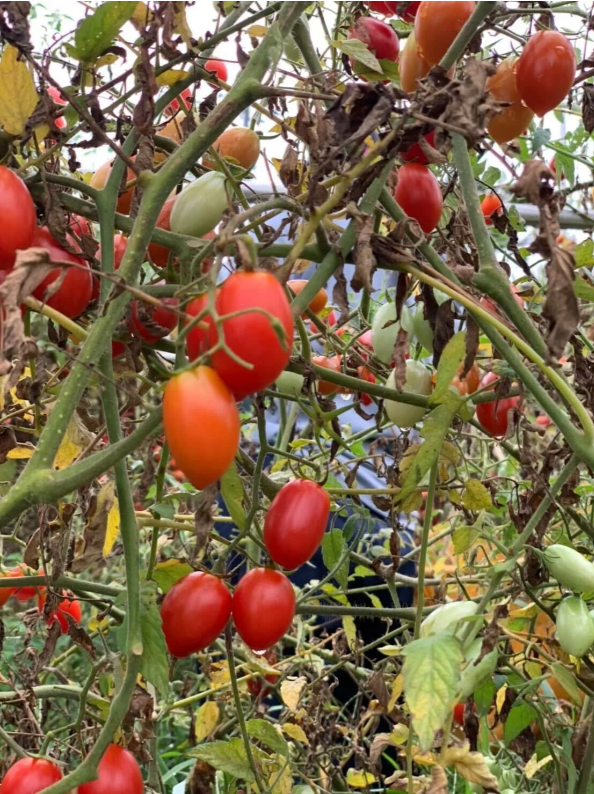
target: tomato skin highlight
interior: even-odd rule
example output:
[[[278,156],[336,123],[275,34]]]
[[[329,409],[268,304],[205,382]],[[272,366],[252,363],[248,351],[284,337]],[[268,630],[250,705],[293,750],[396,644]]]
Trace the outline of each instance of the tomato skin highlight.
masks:
[[[356,39],[363,42],[371,52],[373,52],[378,60],[388,60],[394,62],[398,61],[399,49],[399,40],[397,34],[391,26],[383,22],[372,17],[360,17],[349,31],[348,36],[349,39]]]
[[[20,177],[8,168],[0,165],[0,227],[3,231],[0,235],[0,269],[10,270],[14,266],[16,251],[31,247],[36,229],[36,213],[35,206],[26,185]]]
[[[506,143],[521,135],[529,126],[534,116],[534,112],[522,102],[522,98],[518,89],[516,75],[517,57],[509,57],[497,65],[495,75],[490,76],[487,82],[486,87],[498,101],[512,103],[490,119],[487,128],[489,135],[498,143]]]
[[[265,651],[279,641],[289,629],[293,620],[295,609],[295,597],[292,585],[287,577],[279,571],[267,568],[256,568],[247,573],[240,581],[235,590],[233,597],[232,615],[238,634],[246,645],[253,651]]]
[[[181,470],[194,487],[202,489],[219,479],[229,467],[238,448],[240,436],[240,418],[233,396],[214,370],[205,366],[200,366],[195,369],[175,375],[166,385],[163,398],[163,419],[165,434],[171,453]]]
[[[154,344],[169,334],[177,324],[178,318],[176,312],[169,310],[167,306],[177,307],[179,300],[172,298],[164,298],[160,307],[137,300],[132,301],[130,314],[127,325],[131,334],[149,344]],[[158,331],[157,325],[163,330]],[[146,322],[151,326],[145,325]]]
[[[485,196],[481,203],[481,210],[487,225],[494,225],[491,216],[495,213],[501,215],[502,203],[498,196],[492,194]]]
[[[418,9],[415,19],[415,32],[418,50],[422,58],[431,66],[439,62],[443,57],[475,9],[476,3],[469,0],[440,0],[440,2],[430,2],[430,0],[423,0]]]
[[[141,770],[134,756],[127,749],[114,744],[109,745],[98,766],[98,779],[89,783],[84,784],[78,787],[78,794],[144,794],[144,785]]]
[[[224,630],[231,615],[232,597],[225,584],[218,578],[208,573],[199,571],[189,574],[177,582],[167,593],[162,603],[160,611],[162,626],[169,652],[177,658],[184,658],[208,647]]]
[[[476,406],[476,414],[479,421],[483,428],[496,438],[504,438],[507,433],[509,421],[508,412],[518,406],[520,402],[520,396],[503,398],[498,401],[479,403]],[[480,385],[481,389],[494,384],[500,378],[495,373],[490,372],[485,375]]]
[[[241,400],[249,395],[260,391],[273,383],[287,365],[292,348],[294,327],[291,309],[285,290],[273,274],[265,271],[240,271],[231,275],[222,285],[216,299],[217,313],[222,316],[249,309],[260,309],[267,312],[277,321],[284,332],[284,342],[280,341],[268,317],[259,311],[250,311],[223,321],[222,326],[226,345],[242,360],[254,366],[251,370],[234,361],[222,348],[211,354],[212,366],[237,399]],[[218,330],[213,322],[209,328],[209,347],[214,347],[218,341]]]
[[[398,183],[394,192],[394,198],[408,216],[416,220],[425,234],[431,233],[437,226],[441,217],[443,203],[443,199],[439,183],[435,176],[426,166],[415,163],[410,163],[400,167],[398,171]]]
[[[576,72],[576,62],[573,47],[565,35],[553,30],[541,30],[531,36],[517,61],[516,78],[518,90],[524,103],[540,117],[557,107],[568,94],[572,87]]]
[[[33,296],[57,311],[72,319],[76,318],[85,311],[91,300],[93,289],[93,280],[91,271],[87,262],[62,248],[52,235],[47,227],[39,227],[36,231],[31,245],[45,249],[53,260],[69,262],[76,266],[68,268],[61,285],[58,290],[44,301],[47,288],[60,277],[62,268],[55,268],[46,277],[33,291]],[[74,249],[78,249],[78,245],[72,236],[67,235],[68,242]]]
[[[274,562],[288,570],[292,570],[304,564],[315,554],[323,539],[330,511],[330,498],[326,491],[319,484],[306,480],[294,480],[285,485],[275,497],[267,513],[264,525],[263,538],[269,555]]]
[[[49,760],[27,757],[20,759],[8,769],[0,786],[0,793],[5,794],[37,794],[61,780],[63,776],[61,770],[56,764]]]

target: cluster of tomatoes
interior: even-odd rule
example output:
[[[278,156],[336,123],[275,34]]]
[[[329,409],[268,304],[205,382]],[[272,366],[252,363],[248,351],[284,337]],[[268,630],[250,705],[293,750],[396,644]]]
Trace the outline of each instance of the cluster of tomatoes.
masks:
[[[79,625],[82,615],[80,602],[70,593],[62,591],[64,598],[58,605],[57,609],[51,612],[45,619],[49,627],[57,621],[60,626],[62,634],[66,634],[68,630],[68,624],[69,618]],[[37,605],[39,612],[43,612],[47,598],[46,588],[42,586],[26,585],[14,588],[8,587],[0,588],[0,607],[6,604],[12,596],[21,603],[26,603],[37,597]],[[26,566],[21,564],[4,575],[10,578],[37,575],[36,572],[28,570]]]
[[[267,651],[283,637],[290,627],[295,613],[295,595],[289,579],[280,571],[270,568],[255,568],[242,577],[232,595],[223,580],[207,572],[194,572],[179,580],[167,593],[161,606],[162,627],[170,653],[179,658],[184,658],[209,646],[222,632],[232,616],[239,635],[250,649],[257,652]],[[289,571],[307,563],[318,549],[322,541],[330,512],[330,499],[326,491],[318,484],[307,480],[295,480],[285,485],[274,498],[266,515],[263,537],[268,554],[273,562]]]

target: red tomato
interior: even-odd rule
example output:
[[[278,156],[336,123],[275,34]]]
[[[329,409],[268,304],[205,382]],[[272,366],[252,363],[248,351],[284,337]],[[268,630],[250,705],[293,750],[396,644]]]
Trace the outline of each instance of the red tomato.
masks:
[[[190,361],[194,361],[209,350],[208,338],[209,332],[207,327],[202,327],[202,323],[209,325],[210,315],[206,315],[200,322],[200,324],[195,325],[186,337],[186,347],[187,355]],[[204,311],[208,304],[208,294],[205,293],[192,300],[187,306],[185,310],[186,314],[196,317]]]
[[[342,356],[335,356],[329,357],[320,355],[318,356],[312,356],[311,360],[312,364],[338,373],[342,372]],[[334,383],[320,379],[317,384],[318,393],[324,396],[329,396],[341,391],[341,387]]]
[[[476,409],[477,418],[484,429],[496,438],[502,438],[506,436],[509,423],[509,412],[520,404],[520,396],[503,398],[499,400],[485,403],[478,403]],[[489,372],[485,376],[480,384],[481,388],[494,385],[499,378],[495,373]]]
[[[221,157],[229,159],[239,164],[243,169],[250,170],[254,166],[258,159],[260,154],[260,137],[252,130],[247,128],[233,127],[226,130],[218,137],[212,145],[212,147]],[[211,168],[215,168],[217,164],[210,162],[206,156],[203,162]]]
[[[394,29],[389,25],[372,17],[360,17],[349,31],[348,38],[362,41],[378,60],[388,60],[394,62],[398,61],[399,47],[399,39]]]
[[[52,86],[48,86],[47,91],[49,95],[56,104],[62,106],[66,105],[67,103],[62,97],[59,91],[56,87]],[[66,120],[62,115],[54,119],[55,126],[59,129],[64,129],[67,125]]]
[[[547,112],[556,108],[568,94],[572,87],[576,71],[576,61],[573,48],[569,40],[562,34],[554,30],[541,30],[530,37],[517,62],[516,71],[517,87],[524,103],[540,117]]]
[[[232,600],[231,595],[225,584],[218,577],[199,571],[189,574],[177,582],[167,593],[162,603],[160,611],[163,629],[169,652],[180,659],[207,648],[223,632],[231,615]]]
[[[216,78],[222,82],[227,82],[228,78],[228,71],[226,63],[217,59],[208,59],[204,65],[204,69],[209,72],[214,73]],[[208,83],[214,87],[219,87],[214,83]]]
[[[398,171],[398,183],[394,192],[394,198],[408,216],[416,220],[425,233],[431,233],[437,226],[441,216],[443,201],[440,185],[435,176],[426,166],[414,163],[410,163],[400,167]]]
[[[419,143],[415,143],[405,152],[400,152],[400,158],[405,162],[415,162],[424,165],[428,164],[428,160]],[[429,145],[434,148],[435,146],[435,130],[431,130],[429,133],[423,136]]]
[[[114,268],[115,270],[119,269],[127,247],[128,239],[122,234],[115,233],[114,236]],[[101,262],[101,247],[99,247],[97,251],[97,257]]]
[[[110,161],[101,165],[93,175],[90,181],[91,186],[98,190],[103,190],[110,174],[115,161]],[[134,191],[135,187],[130,187],[118,196],[117,207],[117,212],[125,215],[129,214],[131,206]],[[126,171],[126,182],[129,183],[136,179],[136,175],[129,167]]]
[[[367,4],[371,10],[375,11],[385,16],[391,16],[396,14],[397,7],[397,3],[395,0],[392,2],[388,0],[368,0]]]
[[[375,384],[376,383],[376,379],[373,373],[369,371],[366,367],[358,367],[358,372],[359,378],[363,381],[368,383]],[[372,397],[369,395],[364,393],[360,393],[360,400],[363,406],[368,406],[374,402]]]
[[[61,634],[67,634],[69,626],[67,615],[71,617],[77,625],[80,624],[82,613],[80,602],[72,597],[66,597],[63,601],[59,603],[57,611],[52,612],[47,620],[48,626],[51,626],[57,620],[61,628]],[[38,610],[42,613],[47,597],[47,593],[45,591],[38,596]],[[63,595],[67,595],[64,590]]]
[[[263,690],[264,697],[269,691],[269,687],[263,687],[262,678],[252,678],[247,681],[247,687],[252,697],[257,698]],[[267,662],[271,665],[276,665],[277,659],[276,654],[273,649],[268,649],[263,655]],[[282,674],[280,673],[270,673],[264,677],[264,681],[274,685]]]
[[[44,586],[22,586],[12,591],[12,593],[17,600],[24,604],[45,590]],[[12,577],[35,576],[39,575],[38,572],[28,568],[24,563],[21,563],[10,571],[8,575]]]
[[[0,588],[0,607],[4,606],[14,592],[14,588]],[[0,578],[8,578],[11,574],[0,574]]]
[[[478,390],[480,381],[480,371],[478,366],[475,361],[465,378],[460,377],[464,365],[460,365],[457,375],[453,379],[451,385],[455,387],[463,397],[474,393]]]
[[[0,235],[0,269],[11,269],[15,261],[16,251],[29,248],[32,244],[36,228],[36,209],[30,194],[25,184],[16,173],[4,166],[0,166],[0,227],[2,231]]]
[[[480,303],[482,306],[498,316],[501,316],[499,309],[495,302],[490,298],[485,296],[480,299]],[[515,285],[510,283],[510,289],[518,306],[524,309],[524,301],[519,294],[517,289]]]
[[[52,761],[27,757],[20,759],[8,769],[0,786],[1,794],[37,794],[61,780],[63,776],[59,767]]]
[[[331,328],[337,324],[338,318],[334,309],[331,309],[329,313],[325,316],[319,318],[324,324]],[[320,333],[317,327],[311,320],[309,326],[312,334],[316,334]],[[339,336],[345,333],[347,329],[344,328],[337,331],[336,332]]]
[[[221,287],[216,300],[216,308],[219,315],[224,316],[238,312],[243,312],[222,322],[225,343],[240,359],[252,365],[251,370],[236,362],[222,349],[215,351],[211,358],[213,367],[238,400],[242,399],[267,387],[279,376],[288,363],[293,341],[293,318],[288,298],[282,286],[272,273],[261,271],[250,272],[240,271],[230,276]],[[213,322],[209,328],[209,347],[214,347],[218,341],[218,329]],[[249,311],[251,308],[268,312],[276,323],[276,327],[272,326],[271,319],[259,311]]]
[[[160,267],[165,267],[168,263],[170,250],[164,246],[156,243],[151,243],[148,248],[149,255],[152,262]],[[177,196],[171,196],[164,204],[160,212],[156,222],[156,228],[171,232],[170,223],[170,219],[172,208]]]
[[[84,312],[91,300],[93,289],[92,273],[87,262],[63,249],[51,234],[47,227],[40,227],[36,230],[31,246],[43,248],[48,251],[52,260],[72,263],[74,266],[68,268],[60,286],[56,292],[45,299],[47,289],[61,276],[63,268],[56,268],[33,290],[33,296],[66,316],[74,319]],[[78,245],[72,236],[67,235],[67,239],[70,245],[76,250]]]
[[[112,358],[115,359],[125,355],[126,349],[126,345],[122,342],[118,340],[112,340]]]
[[[521,135],[533,119],[533,111],[524,104],[517,87],[516,73],[517,57],[509,57],[497,65],[496,73],[488,79],[486,87],[497,101],[511,103],[489,121],[487,129],[492,138],[500,144],[508,142]]]
[[[475,9],[476,3],[470,0],[440,0],[440,2],[430,2],[430,0],[423,0],[418,9],[415,20],[415,32],[417,45],[422,58],[431,66],[439,62],[443,57]]]
[[[322,287],[314,296],[309,303],[307,308],[315,314],[319,314],[326,306],[328,298],[327,291]],[[288,281],[287,285],[295,295],[299,295],[308,283],[308,279],[298,279]]]
[[[177,308],[179,301],[174,298],[163,298],[161,306],[157,307],[139,300],[131,301],[131,309],[127,324],[129,332],[137,338],[141,339],[148,344],[154,344],[169,334],[177,324],[178,317],[176,312],[166,308],[169,306]]]
[[[92,782],[84,784],[78,787],[78,794],[144,794],[144,785],[141,771],[135,757],[127,750],[117,745],[109,745],[98,766],[98,779]]]
[[[321,544],[328,520],[330,509],[330,498],[326,491],[318,484],[307,480],[294,480],[285,485],[273,499],[265,519],[263,535],[264,542],[269,555],[274,562],[287,569],[292,570],[306,563],[315,553]]]
[[[464,715],[465,703],[457,703],[453,708],[453,719],[459,726],[464,727]]]
[[[195,488],[202,489],[213,483],[223,475],[233,460],[239,444],[240,434],[240,418],[233,396],[214,370],[205,366],[200,366],[193,370],[184,372],[172,378],[166,385],[163,398],[163,421],[166,439],[172,454],[180,468]]]
[[[549,416],[545,414],[541,414],[535,418],[535,423],[539,426],[545,429],[549,427],[553,423]]]
[[[241,638],[248,647],[254,651],[264,651],[278,642],[290,628],[295,613],[295,597],[292,585],[287,577],[279,571],[266,568],[256,568],[247,573],[240,581],[235,590],[233,597],[232,611],[234,623]]]
[[[485,196],[481,203],[481,210],[487,225],[494,225],[491,216],[495,213],[501,216],[502,203],[499,197],[495,194],[492,194]]]
[[[374,348],[373,347],[372,332],[370,328],[357,338],[357,342],[364,347],[373,353]]]
[[[93,237],[94,235],[93,227],[91,221],[84,217],[79,215],[72,215],[69,224],[70,231],[79,238],[86,234],[87,235]]]
[[[400,3],[401,8],[405,6],[404,10],[400,13],[396,12],[403,20],[410,23],[414,22],[418,11],[421,4],[421,0],[415,0],[413,1],[407,3],[409,4]]]
[[[188,87],[181,92],[179,96],[188,110],[192,107],[193,99],[191,89]],[[180,104],[178,99],[174,99],[169,103],[164,112],[166,116],[171,116],[177,113],[180,109]]]

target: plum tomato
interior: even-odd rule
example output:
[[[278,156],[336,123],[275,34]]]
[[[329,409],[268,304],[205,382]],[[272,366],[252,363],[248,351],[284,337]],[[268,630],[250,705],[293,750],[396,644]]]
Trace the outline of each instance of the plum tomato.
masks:
[[[179,468],[196,489],[202,489],[215,482],[224,474],[234,459],[240,441],[240,417],[232,394],[214,370],[205,366],[201,366],[172,377],[165,387],[163,399],[163,421],[167,442]]]
[[[576,61],[572,44],[564,35],[555,30],[540,30],[531,36],[523,50],[516,64],[516,79],[518,91],[525,105],[541,117],[558,106],[568,94],[572,87],[576,72]]]
[[[192,362],[208,351],[209,347],[208,342],[208,327],[210,320],[210,315],[205,315],[203,319],[192,328],[188,333],[186,337],[186,348],[188,359]],[[208,305],[208,294],[205,293],[193,299],[185,308],[185,313],[195,318],[204,311]]]
[[[220,60],[212,58],[206,61],[203,68],[208,72],[214,73],[215,77],[222,82],[227,82],[228,78],[228,71],[226,63]],[[217,83],[209,83],[212,87],[218,88]]]
[[[38,794],[61,780],[63,776],[61,770],[54,762],[45,759],[26,757],[20,759],[8,769],[0,786],[1,794]]]
[[[233,596],[232,611],[233,619],[239,635],[245,644],[253,651],[264,651],[277,643],[289,629],[292,623],[295,611],[295,596],[293,588],[288,578],[280,572],[269,568],[255,568],[243,576],[236,588]]]
[[[57,621],[60,626],[62,634],[67,634],[69,626],[67,615],[78,625],[82,617],[82,611],[80,603],[77,599],[63,591],[64,598],[58,605],[57,610],[51,612],[46,622],[50,626]],[[47,592],[45,591],[38,596],[38,611],[42,613],[47,599]]]
[[[389,25],[372,17],[359,17],[347,34],[349,39],[356,39],[363,42],[370,51],[375,55],[378,60],[388,60],[394,62],[398,61],[399,49],[399,39],[394,29]]]
[[[358,376],[362,381],[369,383],[374,384],[376,383],[376,379],[374,375],[370,370],[362,366],[357,368]],[[360,397],[361,404],[365,406],[370,406],[374,401],[372,397],[368,394],[362,393],[361,392]]]
[[[430,0],[423,0],[418,8],[415,19],[415,29],[416,41],[420,56],[431,66],[439,62],[443,57],[475,9],[476,3],[471,0],[440,0],[440,2],[430,2]]]
[[[188,87],[179,94],[179,98],[181,99],[188,110],[192,107],[193,98],[191,89]],[[180,104],[177,98],[171,101],[166,107],[164,112],[166,116],[171,116],[177,113],[180,109]]]
[[[294,326],[291,309],[285,290],[272,273],[265,271],[238,271],[231,275],[221,286],[216,299],[216,307],[219,317],[229,317],[221,322],[225,345],[252,368],[243,366],[228,355],[222,346],[211,355],[212,366],[238,400],[260,391],[274,382],[288,363],[292,347]],[[212,349],[219,341],[219,332],[215,324],[211,323],[209,327],[209,345]]]
[[[489,194],[481,201],[481,210],[487,225],[493,225],[492,215],[494,214],[501,215],[502,203],[499,197],[494,194]]]
[[[72,215],[70,219],[69,226],[70,232],[80,238],[84,235],[94,237],[94,232],[92,224],[90,220],[80,215]]]
[[[185,187],[175,198],[170,214],[170,230],[176,233],[196,237],[201,237],[214,229],[221,220],[223,215],[229,204],[226,186],[226,177],[219,172],[212,171],[203,175]]]
[[[257,161],[260,153],[260,138],[254,131],[248,128],[237,127],[225,130],[213,143],[212,148],[222,157],[230,160],[236,163],[244,169],[249,170],[253,168]],[[216,164],[208,162],[208,156],[203,159],[208,166],[214,168]]]
[[[39,227],[36,231],[31,245],[45,249],[49,254],[52,260],[72,263],[73,267],[68,267],[63,277],[63,268],[58,267],[52,270],[36,288],[33,292],[33,296],[57,311],[72,319],[76,318],[85,311],[91,300],[93,289],[93,280],[91,271],[87,262],[62,248],[52,235],[47,227]],[[58,278],[62,278],[61,284],[53,294],[48,293],[48,289]],[[66,239],[74,250],[80,249],[73,237],[67,234]]]
[[[270,505],[264,524],[263,537],[268,554],[275,563],[287,569],[292,570],[304,564],[315,554],[323,539],[330,511],[330,497],[323,487],[314,482],[306,480],[294,480],[283,486]]]
[[[408,150],[399,153],[400,159],[407,163],[419,163],[426,166],[429,162],[421,146],[420,143],[415,143]],[[431,130],[429,133],[423,136],[428,145],[435,148],[435,130]]]
[[[231,615],[232,601],[231,594],[222,580],[206,572],[198,571],[189,574],[174,584],[165,596],[160,609],[163,630],[169,651],[174,657],[183,658],[206,648],[223,632]]]
[[[495,401],[478,403],[476,407],[476,414],[480,423],[486,431],[496,438],[504,438],[507,434],[509,423],[509,412],[519,406],[521,397],[517,396],[515,397],[505,397]],[[489,387],[494,389],[494,385],[499,378],[495,373],[490,372],[485,375],[480,385],[481,389]]]
[[[21,603],[25,603],[32,599],[45,590],[43,586],[26,585],[21,587],[17,588],[12,591],[12,595]],[[39,573],[27,567],[24,563],[20,563],[7,574],[10,577],[37,576]]]
[[[30,194],[23,180],[15,173],[5,166],[0,166],[0,227],[2,231],[0,238],[0,269],[8,270],[13,267],[17,250],[23,250],[29,248],[32,244],[36,229],[36,209]]]
[[[480,381],[480,371],[478,366],[475,361],[464,379],[461,376],[464,365],[460,365],[457,375],[453,379],[451,385],[458,390],[463,397],[474,393],[478,390]]]
[[[510,104],[490,119],[487,128],[489,134],[498,144],[506,143],[520,136],[529,127],[534,115],[533,111],[523,103],[517,84],[516,75],[517,57],[508,57],[497,65],[495,74],[489,77],[486,86],[496,100]]]
[[[434,175],[426,166],[415,163],[410,163],[402,166],[398,169],[398,181],[394,194],[394,198],[408,216],[416,220],[425,233],[431,233],[437,226],[441,217],[443,202],[442,192],[438,181]]]
[[[114,269],[117,270],[120,266],[127,248],[128,240],[123,234],[116,233],[114,236]],[[101,247],[99,247],[97,251],[97,258],[102,262],[101,253]]]
[[[342,373],[342,356],[338,355],[329,357],[321,355],[315,355],[310,359],[313,365],[338,373]],[[340,385],[321,379],[317,383],[317,392],[323,396],[330,396],[342,391]]]
[[[127,324],[129,332],[135,337],[142,340],[148,344],[154,344],[169,334],[177,324],[178,318],[177,312],[166,307],[177,308],[179,301],[174,298],[163,298],[159,307],[139,300],[132,300]]]
[[[321,288],[314,296],[309,303],[307,308],[315,314],[319,314],[327,305],[328,296],[325,289]],[[308,279],[297,279],[295,280],[291,280],[286,284],[294,295],[299,295],[308,283]]]
[[[145,789],[142,775],[139,765],[132,753],[120,746],[111,743],[108,747],[99,763],[97,771],[97,780],[78,786],[78,794],[144,794]]]
[[[114,161],[108,161],[100,166],[93,175],[90,181],[90,186],[98,190],[102,190],[105,186],[114,164]],[[134,187],[127,188],[119,195],[116,208],[118,213],[128,215],[130,211],[134,191]],[[129,167],[126,172],[126,182],[132,182],[135,178],[135,174]]]
[[[426,412],[425,407],[408,404],[391,400],[385,400],[384,405],[388,419],[401,429],[407,429],[412,427],[423,418]],[[432,385],[430,373],[421,362],[414,360],[406,360],[406,378],[403,390],[417,395],[428,396],[431,392]],[[395,370],[392,370],[386,382],[386,387],[392,389],[396,388]]]

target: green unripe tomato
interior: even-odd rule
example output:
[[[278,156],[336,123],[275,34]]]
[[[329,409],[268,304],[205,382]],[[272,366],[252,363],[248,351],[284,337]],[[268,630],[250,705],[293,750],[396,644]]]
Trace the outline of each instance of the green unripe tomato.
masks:
[[[489,757],[485,757],[485,764],[487,768],[493,775],[499,779],[502,773],[502,768],[499,762],[495,758]]]
[[[278,389],[282,393],[296,397],[302,397],[303,395],[302,391],[304,383],[304,377],[298,373],[287,371],[283,371],[275,382]]]
[[[412,315],[409,308],[403,305],[400,322],[396,322],[396,307],[394,303],[386,303],[378,309],[373,319],[372,326],[372,340],[374,353],[379,360],[386,364],[391,363],[398,332],[401,327],[410,335],[414,334]]]
[[[482,646],[482,639],[478,638],[471,645],[465,656],[467,663],[461,672],[459,700],[463,701],[470,697],[482,682],[491,677],[497,666],[498,658],[498,649],[496,648],[484,657],[476,665],[475,663],[480,654]]]
[[[555,544],[548,547],[543,553],[543,558],[551,576],[562,586],[575,592],[588,592],[594,590],[594,565],[587,560],[577,551],[569,547],[559,544]]]
[[[467,622],[458,628],[457,625],[461,620],[475,615],[477,611],[478,606],[475,602],[469,601],[460,601],[447,603],[439,607],[430,614],[421,624],[420,633],[420,637],[427,637],[446,632],[453,633],[457,636],[461,636],[465,629]]]
[[[423,407],[411,405],[390,400],[385,400],[384,405],[388,418],[400,429],[411,428],[422,419],[427,409]],[[431,392],[431,376],[429,372],[420,362],[412,360],[406,360],[406,379],[404,385],[404,391],[420,395],[428,396]],[[396,390],[395,371],[391,371],[386,384],[387,388]]]
[[[424,318],[424,307],[421,302],[417,307],[413,316],[413,332],[416,339],[429,353],[433,353],[433,341],[434,335],[429,321]]]
[[[594,624],[584,601],[579,596],[572,596],[564,599],[558,607],[556,621],[556,638],[565,652],[579,658],[587,652],[594,642]]]
[[[202,176],[183,189],[174,202],[170,218],[171,231],[177,233],[195,237],[201,237],[214,229],[220,221],[229,204],[225,183],[225,175],[213,171]]]

